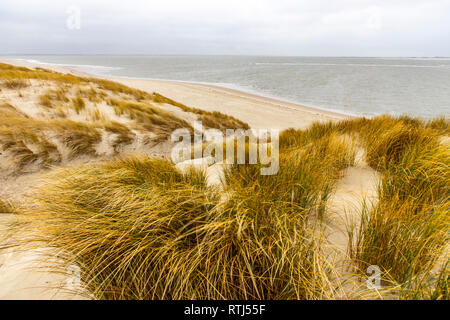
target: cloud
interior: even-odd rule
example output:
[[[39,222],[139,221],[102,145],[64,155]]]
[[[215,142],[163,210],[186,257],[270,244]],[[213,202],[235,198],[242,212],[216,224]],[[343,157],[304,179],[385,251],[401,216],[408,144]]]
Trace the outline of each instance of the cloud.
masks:
[[[400,0],[396,1],[378,0],[305,1],[301,0],[231,0],[226,1],[194,0],[189,1],[181,0],[148,1],[142,0],[113,1],[97,0],[47,1],[1,0],[0,5],[0,32],[3,44],[0,48],[0,54],[22,53],[27,54],[63,53],[146,54],[239,54],[282,55],[359,55],[450,56],[450,2],[445,0]],[[71,5],[81,9],[81,29],[67,29],[68,9]]]

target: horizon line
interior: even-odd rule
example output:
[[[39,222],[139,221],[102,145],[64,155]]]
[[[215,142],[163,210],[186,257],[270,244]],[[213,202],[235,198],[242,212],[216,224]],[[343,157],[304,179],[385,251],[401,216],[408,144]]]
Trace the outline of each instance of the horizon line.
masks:
[[[450,58],[450,56],[369,56],[347,55],[276,55],[267,55],[247,54],[249,55],[241,54],[156,54],[134,53],[125,53],[121,54],[107,53],[8,53],[6,54],[0,53],[0,56],[133,56],[162,57],[180,57],[184,56],[193,57],[283,57],[290,58],[288,57],[309,58],[430,58],[428,59],[437,58]]]

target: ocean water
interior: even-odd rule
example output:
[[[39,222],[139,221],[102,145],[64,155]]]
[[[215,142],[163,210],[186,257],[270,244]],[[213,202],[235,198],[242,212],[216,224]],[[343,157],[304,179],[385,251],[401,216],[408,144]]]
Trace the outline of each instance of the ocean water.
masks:
[[[405,114],[427,118],[439,116],[450,116],[450,58],[421,59],[417,58],[345,58],[313,57],[248,57],[226,56],[23,56],[18,58],[34,62],[66,65],[91,74],[153,79],[184,81],[213,84],[314,107],[355,115],[370,116],[386,113],[394,115]]]

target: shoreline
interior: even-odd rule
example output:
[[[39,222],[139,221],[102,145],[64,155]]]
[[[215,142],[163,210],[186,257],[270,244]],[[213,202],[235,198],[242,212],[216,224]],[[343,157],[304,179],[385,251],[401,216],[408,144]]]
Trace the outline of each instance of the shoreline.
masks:
[[[118,82],[128,86],[152,93],[157,92],[169,98],[191,107],[211,111],[216,111],[230,115],[248,123],[253,129],[277,129],[282,130],[290,128],[305,129],[313,122],[336,121],[356,117],[356,116],[303,105],[274,98],[215,85],[173,80],[155,80],[125,77],[97,75],[80,71],[70,67],[46,63],[40,64],[17,59],[1,59],[0,61],[6,63],[18,66],[33,68],[39,67],[62,73],[68,73],[78,76],[99,78]]]
[[[281,97],[273,96],[253,90],[249,89],[241,88],[237,86],[233,88],[230,83],[230,86],[222,85],[214,83],[192,81],[178,80],[145,78],[122,76],[109,76],[92,74],[86,73],[88,75],[101,78],[110,79],[114,79],[114,81],[118,81],[116,79],[149,81],[165,83],[175,83],[191,85],[196,85],[204,87],[209,87],[220,90],[228,91],[236,94],[247,95],[251,97],[259,98],[272,101],[275,103],[290,105],[295,108],[295,107],[299,107],[302,109],[309,109],[312,111],[318,111],[327,113],[338,116],[355,117],[360,117],[360,115],[345,112],[337,110],[329,109],[322,107],[307,105],[297,102],[285,99]]]

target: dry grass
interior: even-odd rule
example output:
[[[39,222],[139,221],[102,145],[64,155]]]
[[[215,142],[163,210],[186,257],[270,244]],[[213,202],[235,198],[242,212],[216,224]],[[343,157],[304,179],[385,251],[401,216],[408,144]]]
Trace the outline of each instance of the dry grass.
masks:
[[[3,213],[14,213],[15,210],[14,209],[12,205],[8,202],[1,199],[0,200],[0,214]]]
[[[372,210],[364,209],[357,242],[351,248],[353,256],[360,270],[364,270],[370,265],[379,265],[383,272],[383,279],[397,289],[399,297],[403,299],[419,298],[448,299],[448,286],[445,282],[449,274],[448,267],[450,258],[443,253],[449,242],[450,222],[449,215],[450,155],[448,145],[440,145],[440,137],[448,133],[448,120],[440,118],[426,122],[418,119],[403,117],[380,116],[370,120],[365,118],[346,120],[335,123],[314,124],[307,130],[287,130],[281,134],[280,141],[281,150],[289,150],[296,146],[306,145],[313,140],[315,146],[319,140],[331,134],[343,134],[352,136],[366,149],[366,160],[371,167],[380,171],[383,175],[379,191],[379,201]],[[433,271],[443,265],[439,278]]]
[[[205,128],[216,128],[224,132],[227,129],[244,129],[246,130],[250,128],[248,124],[241,121],[231,116],[226,115],[219,112],[210,112],[195,108],[191,108],[185,105],[163,96],[157,93],[153,93],[152,98],[153,102],[170,104],[179,108],[186,112],[190,112],[199,115],[198,120],[201,120]]]
[[[102,79],[80,77],[69,74],[63,74],[41,68],[31,69],[23,67],[18,67],[6,64],[0,63],[0,79],[6,82],[11,81],[15,82],[20,81],[27,81],[32,79],[44,81],[52,81],[62,85],[79,86],[86,85],[90,86],[94,85],[101,89],[119,94],[126,94],[132,96],[138,101],[148,99],[146,100],[151,100],[151,95],[143,91],[128,87],[119,83]]]
[[[133,142],[135,138],[135,134],[126,126],[117,122],[111,121],[107,122],[102,122],[102,127],[107,131],[116,134],[117,136],[115,139],[113,146],[115,148],[116,152],[120,146],[129,144]]]
[[[438,131],[440,134],[449,136],[450,134],[450,120],[445,118],[446,117],[441,117],[430,120],[426,123],[426,127]]]
[[[52,99],[50,98],[52,97],[47,94],[44,94],[39,96],[39,101],[40,105],[41,105],[47,108],[52,108],[53,106]]]
[[[320,257],[319,241],[312,238],[305,226],[303,210],[292,210],[279,205],[269,216],[266,212],[249,210],[233,197],[225,205],[219,202],[219,195],[205,188],[205,176],[200,172],[192,171],[185,175],[178,173],[172,164],[166,161],[142,157],[134,157],[98,165],[60,170],[50,177],[47,185],[37,193],[38,207],[33,208],[23,216],[32,221],[38,237],[52,245],[62,249],[61,253],[81,266],[83,280],[98,298],[109,299],[285,299],[320,298],[327,293],[326,271]],[[250,193],[248,197],[258,197],[257,193]]]
[[[279,173],[273,176],[261,176],[260,165],[234,165],[226,172],[224,190],[226,197],[206,187],[204,175],[194,170],[183,176],[167,161],[141,157],[129,158],[106,163],[61,170],[50,176],[49,181],[37,194],[37,206],[28,210],[24,216],[26,221],[32,221],[38,237],[59,248],[69,263],[76,262],[83,268],[83,279],[98,298],[109,299],[303,299],[334,298],[339,285],[333,282],[335,271],[324,259],[320,229],[328,198],[345,168],[353,164],[356,150],[349,136],[359,129],[365,145],[374,145],[368,138],[381,119],[359,120],[354,123],[316,124],[306,131],[290,130],[282,134]],[[373,210],[364,212],[357,243],[352,248],[353,257],[361,269],[372,264],[380,265],[385,279],[399,289],[399,297],[405,299],[415,298],[440,299],[448,297],[448,266],[444,264],[436,276],[431,273],[448,241],[449,222],[448,181],[448,148],[437,144],[434,132],[430,138],[409,140],[399,148],[386,148],[378,159],[386,166],[376,165],[383,173],[379,202]],[[403,119],[387,119],[400,123],[403,130],[422,128],[417,136],[421,137],[431,129]],[[389,123],[392,133],[383,135],[386,145],[397,145],[398,127]]]
[[[91,102],[95,103],[99,103],[105,100],[106,98],[106,94],[102,91],[98,91],[92,86],[90,86],[89,89],[82,89],[78,88],[77,93],[80,97],[88,99]]]
[[[282,150],[280,157],[280,166],[278,174],[265,176],[260,174],[260,165],[235,165],[227,175],[227,186],[233,189],[237,186],[243,186],[252,190],[257,197],[256,205],[262,205],[266,204],[270,207],[277,203],[296,207],[296,211],[311,212],[322,214],[327,199],[337,181],[341,176],[341,171],[353,163],[355,156],[355,151],[352,145],[342,140],[337,135],[331,135],[318,140],[313,144],[295,147],[288,150]]]
[[[79,113],[84,110],[86,107],[84,100],[79,96],[76,96],[78,97],[72,99],[72,107],[77,114],[81,114]]]
[[[39,96],[39,104],[47,108],[51,108],[55,107],[55,103],[59,104],[59,108],[62,104],[65,104],[69,102],[69,98],[67,96],[67,91],[62,87],[57,88],[59,89],[51,89]]]
[[[386,280],[401,288],[399,297],[408,298],[424,294],[423,280],[427,278],[427,290],[436,290],[441,285],[435,281],[430,284],[431,274],[449,241],[450,224],[449,211],[450,152],[447,145],[439,145],[438,133],[442,131],[436,129],[419,120],[405,117],[395,118],[385,116],[374,119],[361,130],[367,152],[367,159],[370,165],[383,173],[379,194],[379,200],[374,209],[364,211],[356,246],[353,254],[361,268],[374,264],[381,267]]]
[[[89,155],[94,156],[96,153],[95,145],[101,141],[101,135],[94,125],[77,122],[66,119],[58,119],[45,122],[49,125],[48,130],[55,133],[60,140],[70,149],[69,158],[71,159],[77,156],[84,155]]]
[[[333,185],[340,175],[340,170],[352,163],[354,156],[352,146],[341,142],[335,135],[320,140],[318,149],[308,146],[282,155],[280,173],[274,176],[259,176],[259,166],[235,166],[227,174],[227,191],[230,195],[225,201],[214,191],[206,188],[204,175],[196,170],[183,175],[177,172],[172,164],[166,161],[142,157],[129,158],[101,164],[61,170],[51,176],[48,183],[36,193],[38,206],[30,209],[25,216],[38,224],[33,226],[38,236],[47,235],[44,240],[57,247],[82,267],[83,279],[98,298],[113,299],[312,299],[333,297],[333,289],[329,281],[331,269],[322,256],[320,238],[313,238],[317,227],[307,223],[309,217],[320,212]],[[326,170],[316,170],[320,165]]]
[[[176,117],[170,113],[160,108],[145,102],[136,102],[127,100],[113,99],[113,98],[109,100],[109,104],[114,107],[115,112],[119,116],[125,115],[132,120],[135,120],[137,124],[139,124],[140,128],[157,134],[156,141],[159,142],[168,139],[173,131],[179,128],[186,128],[193,131],[192,127],[187,122]]]
[[[364,214],[356,257],[365,264],[376,264],[383,268],[395,282],[403,285],[422,273],[428,273],[434,266],[449,241],[450,221],[448,214],[450,207],[449,199],[450,191],[449,187],[450,175],[450,152],[448,147],[429,142],[428,144],[415,144],[410,146],[398,160],[398,163],[391,163],[385,171],[380,190],[380,197],[379,202],[375,209]]]
[[[56,163],[60,161],[61,157],[55,145],[48,140],[48,136],[53,136],[60,140],[70,151],[69,157],[72,158],[76,155],[87,154],[95,155],[95,149],[94,145],[100,141],[101,135],[97,129],[92,125],[77,122],[66,119],[40,120],[28,118],[18,114],[11,114],[7,117],[5,116],[0,124],[0,143],[4,151],[8,151],[14,158],[17,162],[17,166],[20,170],[25,166],[40,160],[42,165],[47,166],[52,163]]]
[[[16,108],[16,107],[5,101],[0,101],[0,117],[1,115],[2,119],[6,119],[10,117],[17,117],[28,118],[28,116],[24,113]]]
[[[248,124],[227,115],[217,112],[209,112],[188,107],[155,93],[151,94],[108,80],[93,78],[85,78],[67,74],[62,74],[39,68],[34,70],[0,63],[0,78],[6,82],[18,82],[32,79],[44,82],[53,82],[59,89],[50,90],[39,97],[39,104],[47,108],[57,108],[57,116],[62,118],[66,116],[63,110],[64,105],[71,108],[79,115],[86,107],[85,99],[93,103],[97,103],[108,100],[118,115],[125,114],[138,123],[141,129],[156,133],[155,144],[167,139],[172,131],[178,128],[187,128],[192,130],[189,124],[166,111],[151,104],[151,102],[162,103],[168,103],[178,107],[185,111],[195,113],[204,124],[206,128],[217,128],[221,130],[230,129],[249,129]],[[68,90],[73,87],[77,88],[74,96],[69,104]],[[108,98],[112,96],[116,97],[121,96],[124,98]]]
[[[100,89],[116,93],[120,93],[128,95],[134,97],[138,101],[151,100],[152,96],[148,93],[144,91],[128,87],[119,83],[107,80],[94,78],[89,78],[87,79],[83,79],[89,82],[93,83],[99,87]]]
[[[29,82],[26,81],[21,79],[9,79],[11,80],[6,80],[3,82],[3,86],[6,88],[16,90],[25,88],[30,86]]]
[[[28,165],[38,162],[41,167],[46,167],[53,163],[61,161],[61,159],[56,146],[43,137],[36,134],[32,131],[25,128],[15,128],[13,129],[0,126],[0,150],[7,153],[14,161],[16,172],[20,172]]]

